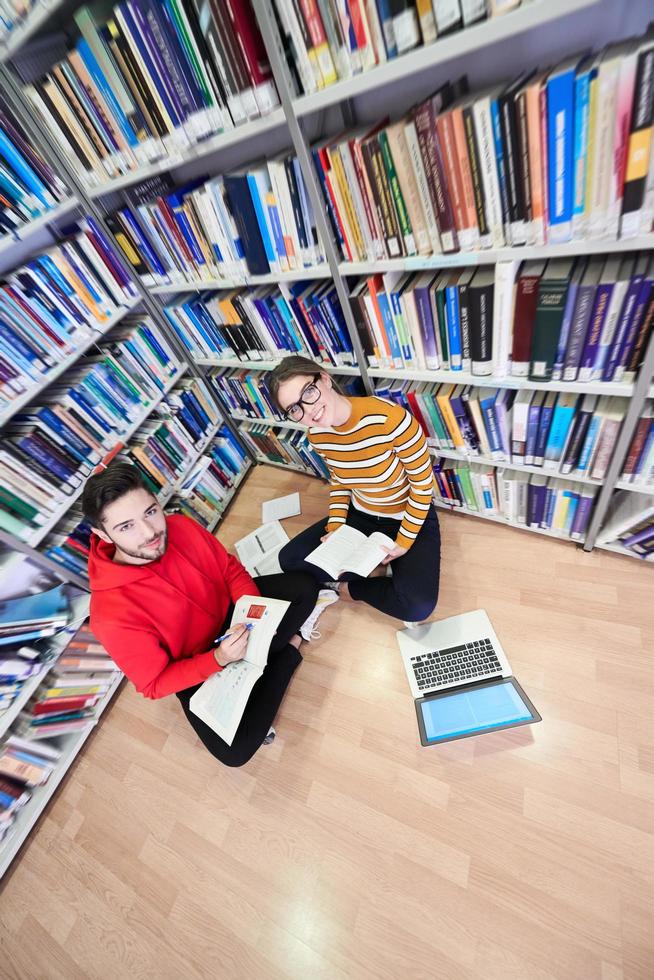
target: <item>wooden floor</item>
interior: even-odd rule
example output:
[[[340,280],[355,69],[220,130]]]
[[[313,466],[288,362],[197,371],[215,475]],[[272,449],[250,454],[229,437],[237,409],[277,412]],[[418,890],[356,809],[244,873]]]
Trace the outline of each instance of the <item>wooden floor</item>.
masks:
[[[654,971],[654,581],[651,568],[607,553],[585,554],[573,546],[468,517],[447,514],[442,517],[443,542],[440,617],[479,607],[487,609],[518,677],[544,717],[540,725],[426,749],[419,746],[413,705],[395,644],[396,622],[357,604],[336,604],[321,618],[322,640],[303,648],[305,658],[278,717],[278,738],[242,770],[223,769],[198,744],[174,698],[148,703],[126,683],[5,881],[0,900],[1,978],[276,978],[342,978],[532,980],[653,980]],[[260,466],[250,475],[219,532],[227,546],[260,522],[260,501],[300,488],[304,515],[285,523],[290,533],[323,515],[327,491],[319,481]]]

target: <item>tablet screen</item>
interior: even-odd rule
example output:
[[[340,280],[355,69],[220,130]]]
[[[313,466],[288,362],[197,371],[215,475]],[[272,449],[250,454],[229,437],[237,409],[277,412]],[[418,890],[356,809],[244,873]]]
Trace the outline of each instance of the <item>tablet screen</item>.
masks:
[[[540,721],[540,716],[513,677],[495,680],[472,687],[443,692],[421,699],[416,703],[423,744],[430,744],[504,728]]]

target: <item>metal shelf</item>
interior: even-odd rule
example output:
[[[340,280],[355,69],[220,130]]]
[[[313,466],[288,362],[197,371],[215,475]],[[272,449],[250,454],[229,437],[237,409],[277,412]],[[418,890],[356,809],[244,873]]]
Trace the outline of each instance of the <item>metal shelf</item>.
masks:
[[[242,369],[267,371],[272,370],[279,364],[281,359],[275,361],[269,360],[263,361],[243,361],[226,358],[194,357],[194,362],[199,365],[210,367],[225,367]],[[360,373],[359,368],[355,366],[331,365],[316,362],[317,366],[322,370],[331,373],[358,376]]]
[[[261,424],[272,427],[277,427],[296,430],[306,431],[307,427],[301,424],[287,421],[282,421],[265,417],[250,417],[234,412],[230,412],[230,417],[234,420],[240,422],[248,422],[254,424]]]
[[[80,205],[76,197],[70,197],[51,208],[39,216],[17,228],[14,234],[6,234],[0,237],[0,254],[10,250],[18,241],[25,242],[48,225],[61,219],[73,211]]]
[[[199,143],[186,147],[182,152],[167,156],[147,166],[140,167],[118,178],[112,179],[95,186],[87,187],[86,192],[91,199],[98,199],[165,172],[174,170],[228,149],[287,124],[282,108],[277,108],[268,114],[249,121]]]
[[[617,554],[623,557],[634,559],[643,562],[650,563],[654,562],[654,555],[645,556],[641,556],[620,545],[609,543],[601,544],[595,541],[594,548],[603,550]]]
[[[572,539],[566,534],[548,529],[531,527],[510,520],[502,516],[492,515],[473,511],[464,506],[459,506],[451,505],[443,501],[439,498],[434,498],[435,505],[441,509],[473,517],[489,520],[502,525],[524,531],[536,533],[577,545],[583,544],[584,537]]]
[[[461,252],[424,256],[416,256],[360,262],[339,262],[339,272],[346,276],[364,276],[387,272],[401,272],[434,270],[482,265],[491,265],[501,261],[562,258],[581,255],[610,254],[654,249],[654,232],[632,238],[613,240],[573,241],[556,245],[506,247],[470,252]]]
[[[229,290],[246,286],[250,287],[269,284],[273,285],[282,282],[291,282],[324,278],[328,278],[332,275],[327,264],[321,264],[316,266],[303,268],[282,273],[271,273],[264,275],[245,275],[241,277],[226,279],[190,280],[177,284],[164,284],[152,287],[150,291],[156,295],[180,294],[191,291],[208,291]]]
[[[550,391],[560,391],[576,393],[591,393],[603,395],[617,395],[631,397],[635,385],[627,383],[591,381],[587,382],[569,382],[561,381],[539,382],[520,377],[511,377],[499,378],[492,376],[480,376],[461,371],[439,370],[421,370],[368,368],[369,376],[375,378],[400,379],[432,382],[436,384],[444,382],[485,387],[498,387],[516,389],[540,389]]]
[[[13,29],[0,44],[0,62],[5,63],[16,54],[20,47],[28,41],[44,24],[53,13],[63,4],[64,0],[39,0],[33,7],[21,24]]]
[[[385,87],[407,79],[423,71],[435,69],[439,66],[462,56],[486,49],[490,46],[574,13],[596,4],[598,0],[540,0],[527,4],[523,3],[517,10],[503,16],[492,18],[439,39],[432,43],[412,50],[406,54],[353,77],[345,79],[315,93],[295,98],[292,104],[297,117],[305,116],[350,99],[370,93],[377,93]]]
[[[601,487],[604,482],[579,474],[575,476],[575,473],[565,474],[539,466],[535,466],[527,464],[495,459],[483,456],[462,454],[448,449],[441,450],[435,447],[430,447],[430,454],[452,460],[468,463],[478,463],[498,468],[503,468],[550,477],[562,480],[568,480],[591,486]]]

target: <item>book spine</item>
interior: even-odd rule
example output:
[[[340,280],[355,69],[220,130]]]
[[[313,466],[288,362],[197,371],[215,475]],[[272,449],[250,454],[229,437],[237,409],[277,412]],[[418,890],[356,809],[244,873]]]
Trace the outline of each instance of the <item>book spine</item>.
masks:
[[[572,206],[574,79],[574,71],[568,71],[551,77],[547,83],[547,121],[548,143],[547,149],[549,182],[548,191],[548,206],[551,242],[564,242],[570,240],[572,233]]]

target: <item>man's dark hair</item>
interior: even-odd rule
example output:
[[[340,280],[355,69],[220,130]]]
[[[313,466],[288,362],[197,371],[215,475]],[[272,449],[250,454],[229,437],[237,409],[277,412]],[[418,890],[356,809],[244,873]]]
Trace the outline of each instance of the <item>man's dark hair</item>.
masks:
[[[84,488],[81,502],[85,518],[95,527],[102,527],[104,508],[131,491],[137,489],[144,489],[151,493],[137,468],[130,463],[117,461],[112,463],[95,475],[89,477]]]

